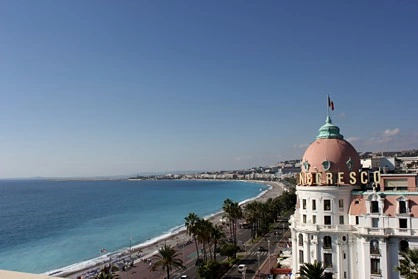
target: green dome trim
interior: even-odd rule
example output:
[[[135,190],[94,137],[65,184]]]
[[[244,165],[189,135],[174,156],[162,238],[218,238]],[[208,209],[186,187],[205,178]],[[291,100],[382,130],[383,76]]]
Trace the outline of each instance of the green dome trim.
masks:
[[[339,131],[340,131],[339,127],[333,124],[332,123],[331,118],[328,116],[327,115],[326,124],[322,126],[319,130],[319,134],[317,137],[317,139],[325,138],[327,139],[338,138],[336,139],[341,139],[345,138],[341,135]]]

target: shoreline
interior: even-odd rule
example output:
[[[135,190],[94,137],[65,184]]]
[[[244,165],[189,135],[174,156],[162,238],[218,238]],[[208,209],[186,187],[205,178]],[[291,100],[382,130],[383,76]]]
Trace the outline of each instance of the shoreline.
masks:
[[[50,276],[55,276],[63,278],[76,279],[80,276],[84,275],[90,271],[99,268],[104,262],[119,261],[134,255],[136,255],[134,262],[135,264],[142,261],[145,261],[157,253],[159,248],[163,245],[166,244],[176,248],[180,245],[182,245],[191,240],[191,237],[187,235],[186,228],[183,226],[175,228],[169,233],[161,235],[137,245],[131,247],[131,249],[125,249],[108,253],[96,258],[54,270],[43,273]],[[263,191],[255,197],[239,202],[240,206],[255,200],[264,202],[269,198],[273,198],[279,196],[284,191],[285,187],[283,183],[276,181],[253,181],[239,180],[241,182],[256,183],[270,187],[267,190]],[[203,218],[205,218],[215,224],[220,224],[223,213],[223,211],[219,211]]]

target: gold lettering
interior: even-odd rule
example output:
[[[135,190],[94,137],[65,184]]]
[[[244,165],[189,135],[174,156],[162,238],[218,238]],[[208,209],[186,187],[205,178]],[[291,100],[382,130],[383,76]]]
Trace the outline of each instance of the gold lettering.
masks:
[[[304,173],[299,173],[299,185],[305,185],[305,180],[304,177],[305,179]]]
[[[352,185],[355,185],[357,181],[356,176],[356,172],[350,172],[349,177],[350,175],[350,182],[348,182]]]
[[[380,173],[379,171],[375,171],[373,177],[374,175],[374,183],[378,184],[379,182],[380,184]]]
[[[318,185],[322,185],[321,177],[321,173],[316,173],[315,176],[316,184]]]
[[[362,184],[366,184],[367,182],[367,178],[368,177],[364,178],[365,174],[367,177],[367,172],[364,171],[360,173],[360,181]]]
[[[338,183],[339,185],[343,184],[344,177],[344,173],[342,172],[338,172]]]
[[[308,185],[312,186],[313,179],[312,178],[312,173],[307,173],[307,177],[306,182]]]
[[[331,185],[333,184],[332,175],[333,177],[332,173],[326,173],[326,183],[327,185]]]

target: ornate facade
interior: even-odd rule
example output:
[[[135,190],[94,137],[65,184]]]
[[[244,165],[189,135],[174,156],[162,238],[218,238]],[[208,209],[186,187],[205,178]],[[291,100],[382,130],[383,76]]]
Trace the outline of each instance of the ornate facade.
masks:
[[[318,137],[307,149],[303,157],[301,171],[296,189],[297,201],[295,213],[289,220],[292,234],[293,274],[297,274],[301,265],[309,262],[320,261],[326,266],[326,278],[352,279],[379,278],[391,279],[402,278],[394,268],[399,265],[399,250],[418,247],[418,207],[417,174],[384,174],[362,171],[358,154],[354,147],[343,138],[338,127],[332,124],[331,119],[327,117],[326,124],[320,128]]]

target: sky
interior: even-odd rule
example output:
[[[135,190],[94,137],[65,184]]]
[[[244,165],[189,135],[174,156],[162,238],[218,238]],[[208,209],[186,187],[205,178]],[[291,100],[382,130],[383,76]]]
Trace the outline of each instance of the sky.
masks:
[[[377,0],[329,1],[291,0],[269,1],[223,0],[203,1],[173,0],[110,1],[104,0],[40,1],[0,0],[0,178],[41,177],[85,177],[139,174],[149,172],[238,170],[272,165],[285,160],[301,159],[306,149],[315,139],[327,116],[327,95],[333,101],[335,108],[330,114],[332,121],[358,152],[418,149],[418,2]]]

